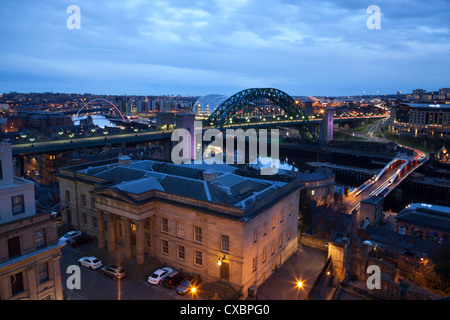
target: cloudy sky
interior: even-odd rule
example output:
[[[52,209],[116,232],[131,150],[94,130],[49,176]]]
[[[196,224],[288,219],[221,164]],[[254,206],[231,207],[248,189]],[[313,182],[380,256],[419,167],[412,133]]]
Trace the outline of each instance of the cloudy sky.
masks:
[[[152,95],[168,94],[199,95],[214,93],[229,95],[247,88],[273,87],[294,95],[348,95],[382,93],[409,92],[417,88],[432,90],[450,86],[450,0],[337,0],[333,1],[303,0],[120,0],[2,0],[0,8],[0,92],[61,92],[107,94]],[[381,11],[381,29],[369,29],[365,23],[371,15],[366,9],[371,5],[377,5]],[[71,16],[66,9],[71,5],[77,5],[81,11],[81,29],[69,29],[66,22]]]

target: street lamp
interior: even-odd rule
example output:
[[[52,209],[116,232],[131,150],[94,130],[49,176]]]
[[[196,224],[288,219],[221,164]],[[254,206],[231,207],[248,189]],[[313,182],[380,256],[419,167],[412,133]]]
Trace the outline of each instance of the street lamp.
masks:
[[[192,287],[191,290],[192,296],[192,300],[194,300],[194,296],[196,291],[196,287]]]
[[[303,282],[301,281],[297,281],[298,295],[298,300],[301,300],[301,290],[303,286]]]

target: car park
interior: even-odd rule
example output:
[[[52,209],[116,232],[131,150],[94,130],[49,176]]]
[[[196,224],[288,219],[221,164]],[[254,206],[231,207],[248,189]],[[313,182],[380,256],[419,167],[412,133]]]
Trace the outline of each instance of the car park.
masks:
[[[102,266],[102,262],[97,258],[92,256],[88,257],[85,257],[81,258],[78,260],[78,264],[87,268],[94,270],[99,268]]]
[[[162,268],[157,270],[152,273],[148,278],[148,283],[156,285],[162,282],[167,275],[173,271],[173,269],[169,267],[164,267]]]
[[[79,236],[81,236],[82,232],[80,231],[69,231],[63,236],[59,239],[60,241],[68,243],[67,242],[70,240]]]
[[[187,274],[183,272],[179,271],[174,271],[172,272],[166,276],[162,283],[164,284],[162,285],[168,288],[175,288],[186,278]]]
[[[176,290],[178,294],[183,295],[189,292],[193,287],[197,287],[200,284],[201,280],[200,275],[196,274],[190,274],[179,284]]]
[[[101,270],[102,275],[108,276],[114,279],[115,280],[123,278],[126,274],[124,269],[121,267],[114,265],[109,265],[102,267]]]

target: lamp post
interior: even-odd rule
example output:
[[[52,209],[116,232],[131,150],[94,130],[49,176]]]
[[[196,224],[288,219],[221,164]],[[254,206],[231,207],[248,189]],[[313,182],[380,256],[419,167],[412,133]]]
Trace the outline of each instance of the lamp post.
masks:
[[[297,283],[298,293],[298,300],[301,300],[301,290],[303,286],[303,282],[302,281],[298,281]]]
[[[194,296],[196,291],[196,287],[192,287],[191,290],[192,296],[192,300],[194,300]]]

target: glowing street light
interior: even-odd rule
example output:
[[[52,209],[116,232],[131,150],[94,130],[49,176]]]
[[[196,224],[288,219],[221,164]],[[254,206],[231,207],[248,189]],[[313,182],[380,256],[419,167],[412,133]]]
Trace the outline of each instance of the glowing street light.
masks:
[[[298,300],[301,300],[301,291],[303,287],[303,282],[301,281],[297,281],[298,295]]]

